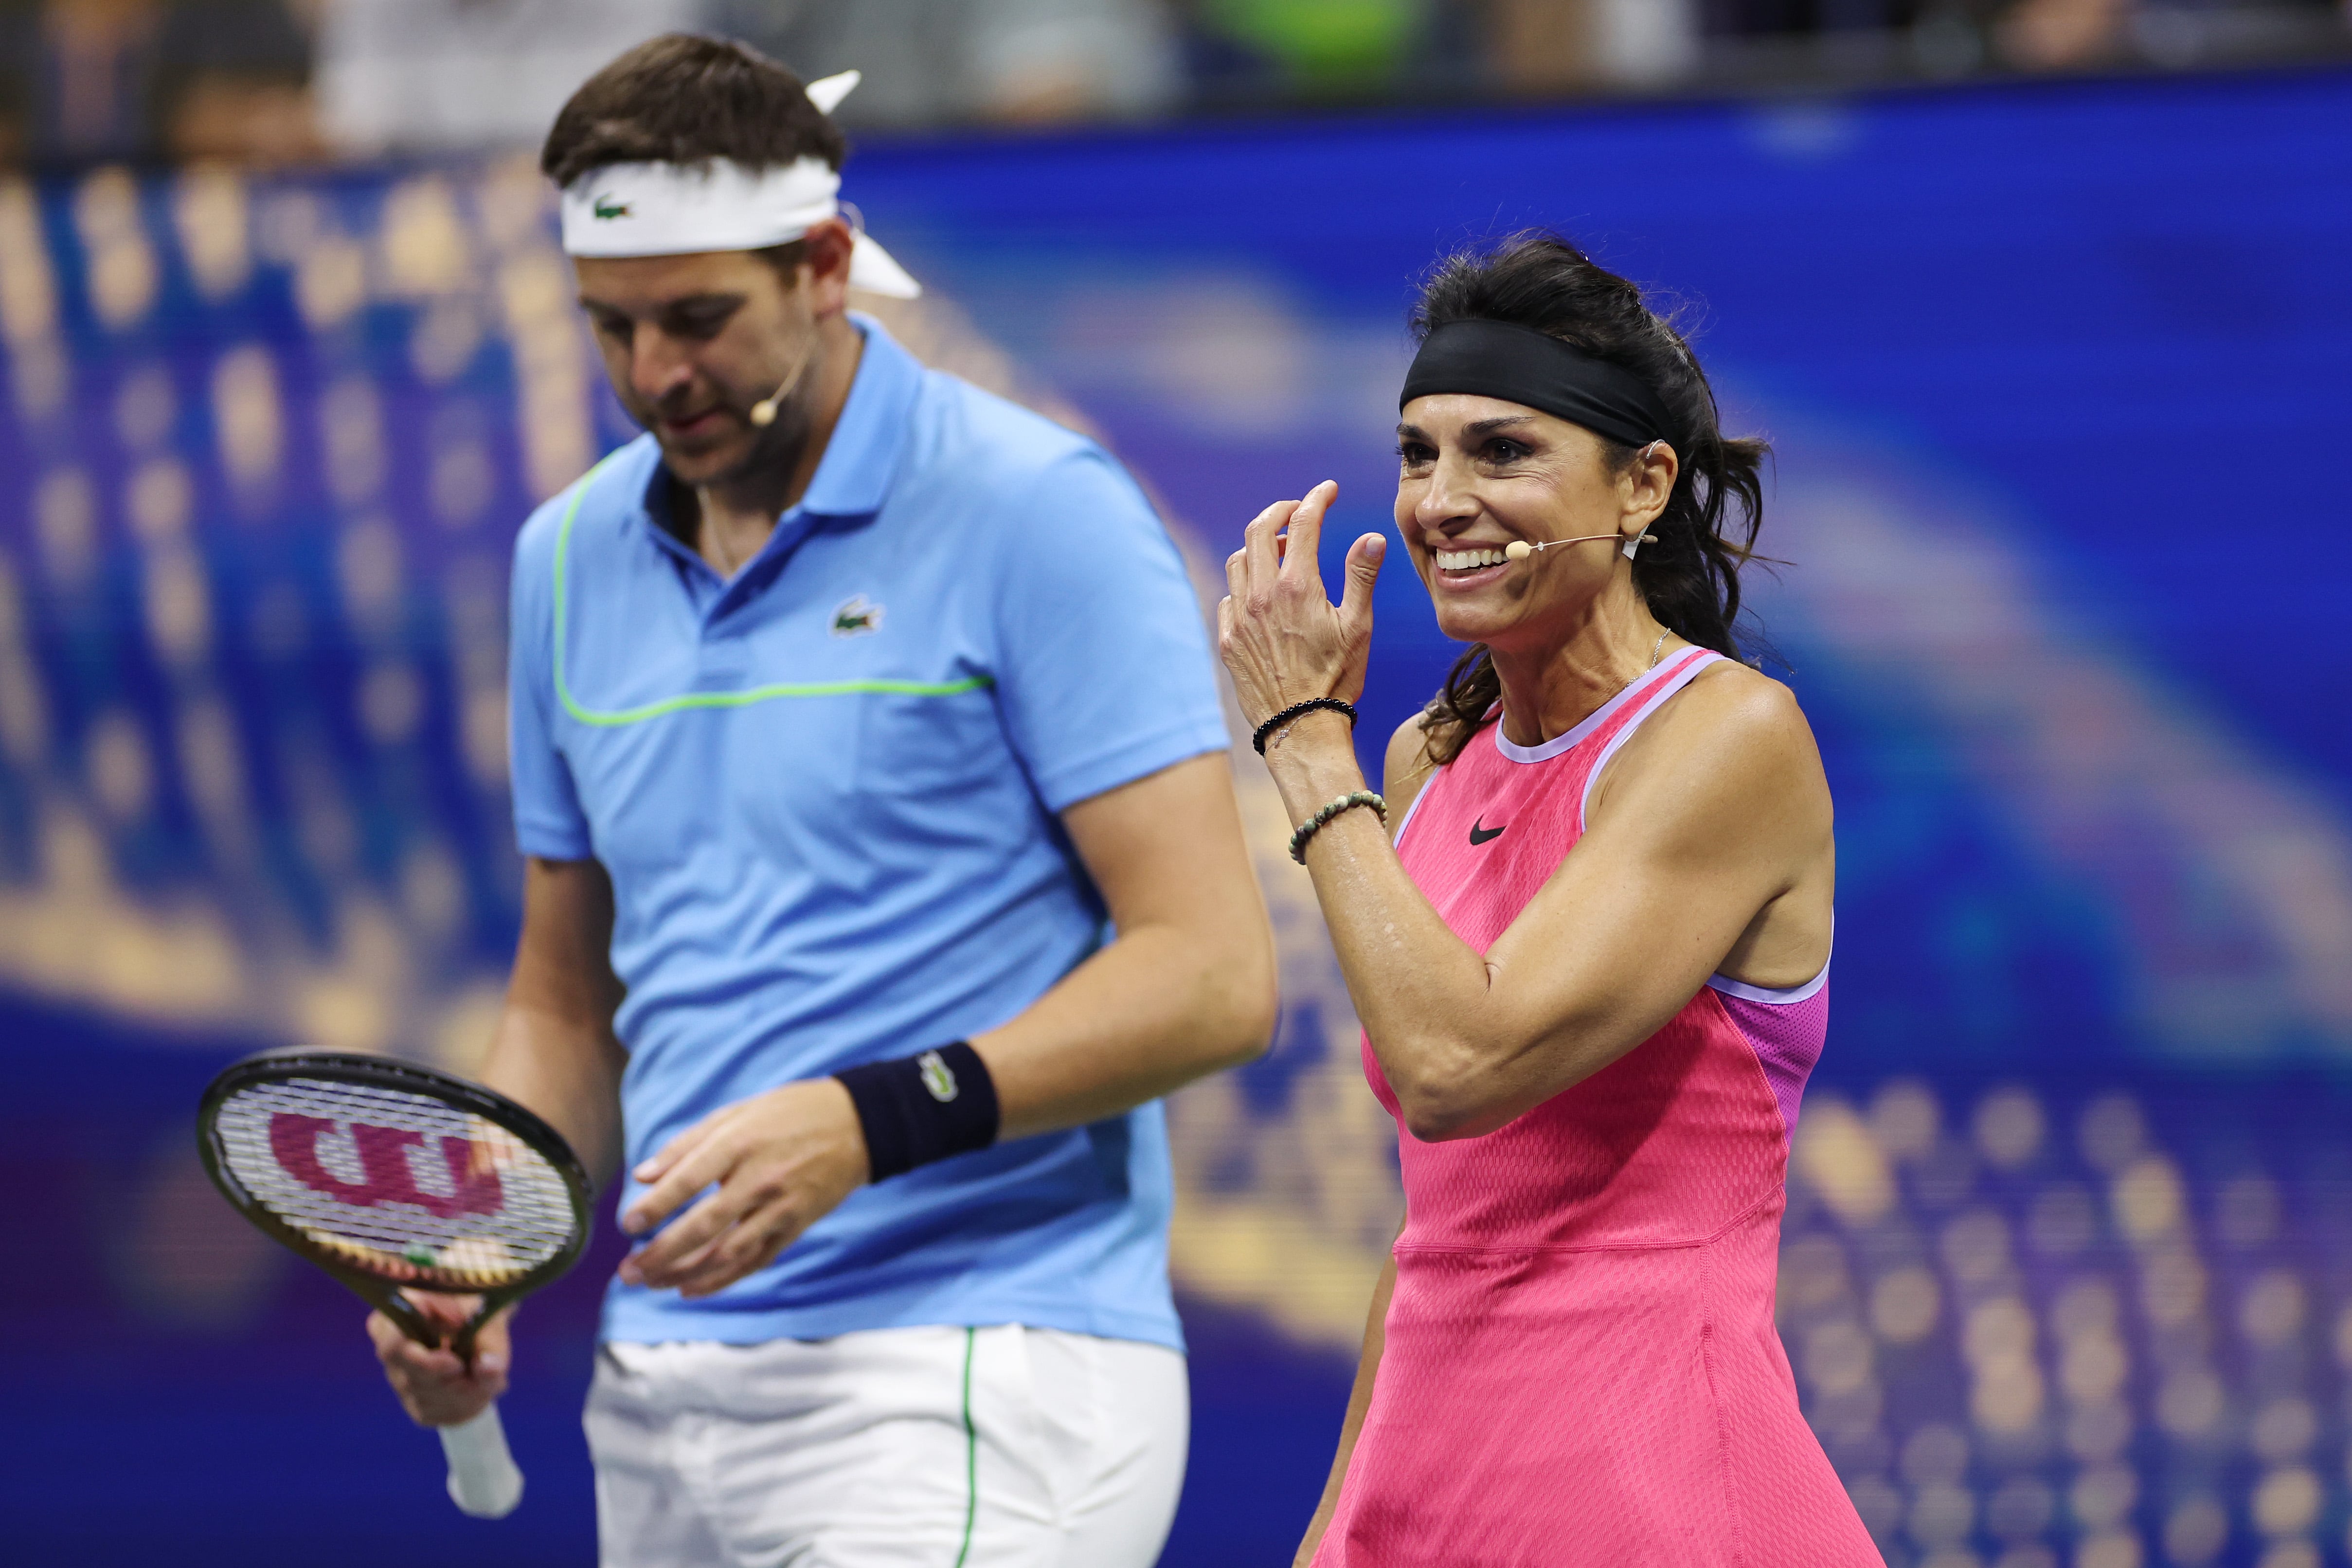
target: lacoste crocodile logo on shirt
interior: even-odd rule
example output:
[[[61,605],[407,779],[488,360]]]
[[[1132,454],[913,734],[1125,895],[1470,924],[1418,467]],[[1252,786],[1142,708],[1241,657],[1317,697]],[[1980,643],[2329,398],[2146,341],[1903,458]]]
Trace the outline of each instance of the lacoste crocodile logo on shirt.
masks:
[[[1507,824],[1490,830],[1482,829],[1483,817],[1474,820],[1474,823],[1469,831],[1469,841],[1474,846],[1483,844],[1505,832]]]
[[[831,633],[840,638],[873,632],[879,630],[884,613],[884,606],[868,602],[863,594],[854,596],[837,608],[831,622]]]

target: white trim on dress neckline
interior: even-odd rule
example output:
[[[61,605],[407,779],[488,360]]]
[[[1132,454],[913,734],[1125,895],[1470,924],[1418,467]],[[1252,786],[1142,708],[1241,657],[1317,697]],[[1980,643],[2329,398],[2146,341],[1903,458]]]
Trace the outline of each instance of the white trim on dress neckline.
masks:
[[[1671,661],[1630,684],[1564,734],[1533,746],[1520,746],[1507,739],[1497,720],[1495,737],[1496,747],[1504,758],[1517,763],[1530,764],[1549,760],[1568,751],[1595,733],[1611,716],[1645,690],[1654,689],[1654,676],[1686,667]],[[1676,661],[1696,654],[1703,659],[1710,651],[1693,647],[1674,656]]]
[[[1392,848],[1401,852],[1405,831],[1440,775],[1445,770],[1442,766],[1432,770],[1429,777],[1416,792],[1392,838]]]
[[[1534,747],[1523,747],[1508,741],[1502,732],[1498,719],[1494,727],[1494,738],[1499,752],[1507,760],[1523,763],[1541,762],[1557,757],[1589,737],[1617,709],[1650,683],[1658,671],[1650,671],[1616,695],[1567,733]],[[1392,847],[1401,851],[1405,832],[1439,775],[1445,771],[1449,764],[1436,768],[1417,793],[1392,837]],[[1708,651],[1696,648],[1688,651],[1704,656]],[[1669,671],[1676,667],[1671,663],[1659,668]]]
[[[1660,706],[1685,688],[1707,665],[1724,656],[1704,647],[1693,650],[1694,656],[1676,666],[1667,666],[1671,673],[1666,678],[1647,684],[1640,708],[1612,736],[1588,770],[1579,806],[1578,826],[1580,838],[1586,830],[1590,797],[1612,757]]]

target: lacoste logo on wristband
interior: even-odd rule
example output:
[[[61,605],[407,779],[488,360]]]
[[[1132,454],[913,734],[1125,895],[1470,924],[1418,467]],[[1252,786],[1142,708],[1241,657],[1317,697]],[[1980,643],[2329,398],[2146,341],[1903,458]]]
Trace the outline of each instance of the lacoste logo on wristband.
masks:
[[[844,602],[835,612],[830,629],[833,636],[846,637],[879,631],[884,615],[884,606],[869,603],[862,593]]]
[[[925,1089],[936,1101],[944,1103],[953,1101],[959,1093],[959,1086],[953,1073],[938,1050],[922,1052],[918,1059],[919,1074]]]
[[[1490,830],[1484,830],[1481,819],[1475,819],[1468,835],[1471,845],[1481,845],[1498,836],[1505,831],[1507,824]]]

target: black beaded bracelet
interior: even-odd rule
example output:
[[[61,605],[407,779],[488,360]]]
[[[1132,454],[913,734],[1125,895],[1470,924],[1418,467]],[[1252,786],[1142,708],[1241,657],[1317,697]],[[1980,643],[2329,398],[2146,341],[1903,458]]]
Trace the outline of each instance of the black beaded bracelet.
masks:
[[[988,1067],[967,1041],[958,1041],[910,1057],[852,1067],[834,1075],[849,1092],[860,1122],[868,1153],[871,1181],[877,1182],[952,1155],[994,1145],[1001,1127],[1001,1107]]]
[[[1303,866],[1305,848],[1313,836],[1330,821],[1347,810],[1360,806],[1368,806],[1373,810],[1385,826],[1388,810],[1383,797],[1367,789],[1350,792],[1327,804],[1296,830],[1290,840],[1289,852],[1295,862]]]
[[[1253,747],[1261,757],[1265,755],[1268,737],[1276,729],[1312,711],[1325,709],[1344,714],[1352,727],[1357,723],[1358,712],[1353,705],[1342,699],[1327,696],[1306,700],[1281,710],[1258,726],[1253,735]]]

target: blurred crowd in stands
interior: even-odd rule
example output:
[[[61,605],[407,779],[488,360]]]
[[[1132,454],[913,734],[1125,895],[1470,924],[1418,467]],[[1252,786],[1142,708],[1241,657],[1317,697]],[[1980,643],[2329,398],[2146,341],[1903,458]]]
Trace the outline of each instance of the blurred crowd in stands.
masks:
[[[811,76],[856,65],[866,77],[844,118],[862,126],[1050,123],[1311,105],[1466,101],[1592,93],[1959,78],[1986,73],[2282,63],[2352,53],[2352,0],[0,0],[0,155],[19,162],[229,157],[270,162],[531,143],[572,85],[631,42],[671,27],[720,31],[752,41]]]

